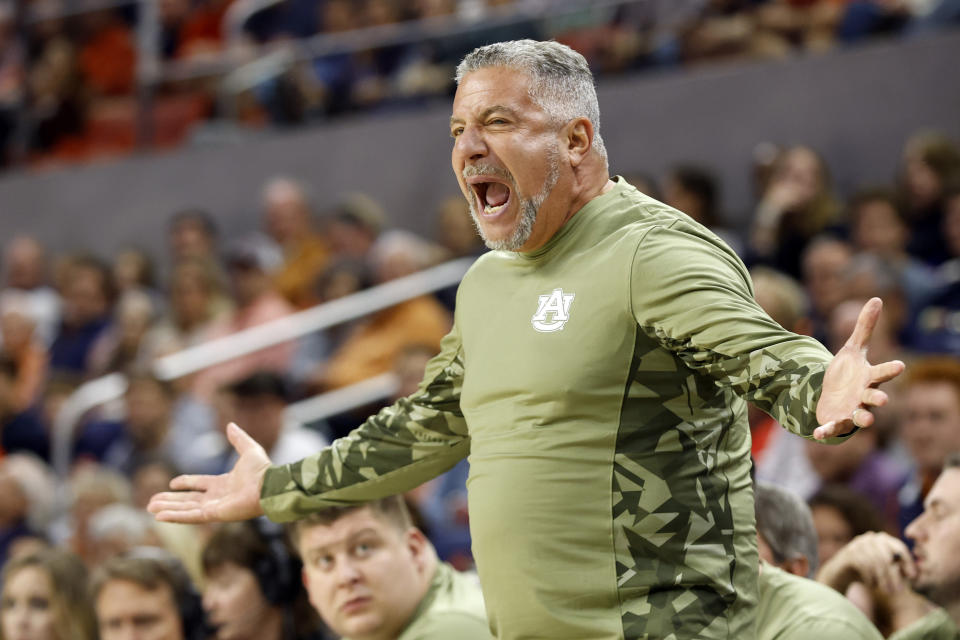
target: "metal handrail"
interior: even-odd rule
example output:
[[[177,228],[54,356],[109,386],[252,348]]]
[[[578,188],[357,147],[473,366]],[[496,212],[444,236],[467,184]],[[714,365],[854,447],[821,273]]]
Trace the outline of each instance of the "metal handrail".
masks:
[[[172,380],[223,362],[282,343],[364,316],[407,300],[457,284],[472,264],[475,258],[460,258],[321,305],[159,358],[153,364],[154,373],[162,380]],[[126,379],[122,374],[114,373],[85,383],[72,393],[55,419],[51,439],[51,460],[55,471],[62,480],[69,471],[75,430],[83,416],[96,407],[120,398],[126,389]],[[396,389],[396,381],[383,376],[378,377],[292,405],[293,414],[308,421],[317,420],[389,395]],[[351,398],[356,404],[346,404]]]

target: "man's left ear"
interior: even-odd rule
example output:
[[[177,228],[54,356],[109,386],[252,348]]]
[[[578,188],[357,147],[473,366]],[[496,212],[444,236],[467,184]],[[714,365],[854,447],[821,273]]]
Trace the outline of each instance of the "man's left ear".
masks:
[[[591,150],[594,136],[594,132],[592,124],[588,118],[582,117],[571,121],[567,124],[566,131],[567,152],[572,166],[576,167],[580,164]]]

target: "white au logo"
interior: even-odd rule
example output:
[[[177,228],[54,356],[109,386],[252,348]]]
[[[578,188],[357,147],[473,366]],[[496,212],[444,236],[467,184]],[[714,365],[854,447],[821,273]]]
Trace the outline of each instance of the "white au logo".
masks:
[[[554,332],[562,330],[569,319],[570,308],[576,294],[564,294],[561,288],[553,289],[552,294],[539,296],[538,308],[532,319],[532,325],[538,332]]]

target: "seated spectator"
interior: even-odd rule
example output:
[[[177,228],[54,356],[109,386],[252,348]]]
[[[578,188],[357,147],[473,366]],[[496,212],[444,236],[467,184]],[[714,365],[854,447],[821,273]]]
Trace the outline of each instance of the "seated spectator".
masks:
[[[3,357],[0,361],[0,444],[5,452],[28,452],[45,460],[50,458],[50,439],[41,414],[36,408],[20,409],[21,403],[18,393],[18,384],[19,372],[16,363]]]
[[[291,525],[291,537],[304,564],[303,577],[311,602],[331,630],[352,640],[384,639],[397,640],[485,640],[490,638],[482,597],[476,577],[458,573],[450,566],[438,562],[432,545],[422,533],[411,525],[410,516],[401,498],[395,496],[360,506],[331,507],[315,512]]]
[[[937,270],[939,288],[926,300],[917,314],[914,322],[910,329],[910,341],[915,348],[922,351],[948,353],[960,356],[960,184],[953,186],[946,191],[944,196],[945,208],[942,231],[950,259],[943,263]]]
[[[44,539],[53,513],[53,502],[55,491],[55,481],[52,473],[47,466],[35,457],[28,454],[12,454],[0,459],[0,567],[13,555],[13,549],[29,540]]]
[[[35,322],[30,312],[30,304],[26,294],[20,295],[20,292],[10,291],[0,299],[0,359],[8,360],[14,364],[16,372],[14,387],[13,408],[20,413],[36,406],[41,398],[48,367],[48,356],[45,347],[36,335]]]
[[[36,239],[26,236],[17,236],[5,244],[3,253],[4,265],[4,281],[0,297],[13,293],[27,296],[31,318],[35,324],[38,337],[45,346],[49,346],[53,341],[60,322],[61,306],[61,299],[59,294],[47,284],[46,258],[44,248]]]
[[[89,538],[89,522],[91,517],[104,506],[117,503],[131,504],[131,489],[129,481],[122,475],[108,468],[91,463],[87,463],[78,467],[71,476],[69,486],[69,510],[65,517],[56,523],[52,536],[55,541],[61,541],[90,566],[92,547]]]
[[[159,313],[155,302],[147,292],[141,289],[129,289],[118,298],[110,325],[100,335],[92,347],[88,359],[88,370],[91,376],[97,377],[111,373],[140,370],[144,371],[149,364],[140,359],[143,342]]]
[[[886,595],[891,602],[904,603],[913,591],[929,599],[930,603],[939,607],[927,613],[929,606],[915,606],[897,618],[891,640],[929,640],[933,638],[953,639],[960,635],[960,565],[960,457],[953,453],[945,459],[942,472],[927,494],[923,512],[906,528],[906,535],[915,542],[913,554],[901,540],[884,533],[870,533],[859,536],[835,555],[820,571],[817,580],[843,593],[852,581],[860,581],[874,587]]]
[[[230,312],[232,305],[221,290],[215,273],[198,258],[184,258],[175,265],[169,281],[167,311],[147,332],[142,341],[137,361],[139,367],[145,367],[157,358],[201,343],[211,330],[214,323]]]
[[[944,197],[947,186],[960,178],[960,151],[953,142],[943,135],[935,133],[922,133],[912,137],[907,141],[903,152],[900,185],[906,213],[912,232],[908,247],[909,252],[918,259],[932,265],[940,264],[949,257],[942,232],[942,225],[944,214]]]
[[[84,374],[88,371],[89,355],[95,341],[108,326],[114,297],[112,282],[108,268],[96,258],[80,256],[72,261],[66,274],[62,319],[58,332],[50,350],[51,370],[58,372]]]
[[[213,469],[218,452],[204,441],[201,433],[191,425],[176,421],[174,412],[175,394],[172,385],[149,374],[134,374],[128,377],[128,385],[124,397],[125,419],[117,422],[109,421],[92,423],[86,426],[76,445],[77,455],[93,457],[128,477],[145,461],[159,456],[170,461],[186,473],[207,472]]]
[[[851,199],[848,213],[852,243],[857,250],[873,253],[891,265],[897,274],[911,312],[915,312],[936,287],[932,271],[928,266],[907,253],[910,230],[900,210],[895,193],[891,190],[881,188],[861,191]]]
[[[343,344],[333,354],[322,376],[323,386],[331,389],[350,385],[390,370],[396,357],[407,344],[423,344],[439,348],[440,341],[451,327],[450,313],[433,297],[421,296],[382,310],[360,322]],[[426,242],[406,232],[393,232],[380,240],[371,256],[377,282],[382,283],[411,274],[433,263],[431,253],[437,255],[436,250]]]
[[[115,557],[120,556],[140,547],[162,547],[162,541],[156,530],[156,521],[146,512],[131,505],[117,503],[102,507],[91,516],[87,524],[88,529],[87,538],[90,544],[88,559],[90,566],[97,567]]]
[[[681,211],[713,231],[732,247],[738,254],[742,254],[742,243],[732,231],[723,228],[719,210],[719,184],[713,173],[703,168],[690,165],[677,165],[670,170],[664,184],[664,202],[670,206]]]
[[[282,257],[268,245],[256,238],[250,237],[236,242],[228,251],[226,260],[236,307],[233,312],[214,323],[204,338],[208,340],[228,336],[258,325],[290,315],[296,310],[277,290],[271,276],[281,264]],[[209,399],[215,391],[260,370],[284,371],[289,366],[293,349],[290,343],[273,346],[202,370],[194,377],[193,390],[199,398]]]
[[[360,260],[366,260],[385,223],[385,215],[381,206],[374,200],[364,194],[357,193],[346,195],[326,222],[326,233],[332,251],[337,258],[348,258]]]
[[[864,533],[883,530],[884,526],[879,512],[869,501],[865,501],[861,495],[843,485],[835,484],[825,484],[809,499],[808,504],[810,508],[818,538],[818,565],[822,566],[842,547],[848,543],[855,537]]]
[[[904,532],[907,524],[919,516],[923,508],[924,500],[937,477],[948,453],[954,451],[960,451],[960,362],[951,357],[930,357],[916,360],[907,371],[904,382],[902,421],[900,435],[911,457],[914,467],[900,495],[900,530]]]
[[[320,637],[320,622],[315,612],[310,607],[301,575],[302,564],[287,545],[282,528],[263,519],[219,525],[214,531],[203,550],[203,567],[205,578],[203,605],[211,625],[216,629],[216,640],[310,640]]]
[[[882,637],[870,621],[847,600],[827,587],[808,579],[813,574],[816,564],[816,537],[809,509],[798,497],[785,490],[759,483],[756,487],[756,514],[760,557],[759,598],[757,613],[757,640],[807,640],[814,637],[823,640],[878,640]]]
[[[244,430],[265,449],[275,464],[287,464],[301,459],[309,452],[319,451],[329,444],[319,432],[289,421],[286,416],[286,408],[290,398],[286,382],[277,372],[259,371],[225,388],[225,399],[228,405],[228,420],[244,426]],[[221,455],[221,471],[229,470],[235,462],[235,450],[224,442],[224,449]]]
[[[307,192],[303,186],[289,178],[275,178],[267,183],[263,189],[262,195],[265,231],[277,243],[283,254],[283,263],[273,276],[277,290],[292,304],[300,309],[317,304],[313,284],[328,264],[330,253],[325,241],[313,227],[312,212]]]
[[[825,345],[828,341],[828,332],[827,325],[834,310],[845,298],[848,293],[844,285],[843,276],[853,256],[853,249],[848,243],[827,234],[816,238],[805,248],[802,259],[803,283],[810,301],[810,316],[812,323],[812,335]]]
[[[114,558],[97,568],[92,577],[90,589],[99,625],[101,640],[126,640],[138,633],[153,640],[207,640],[209,635],[199,595],[182,565],[172,556],[161,550],[145,548],[136,550],[128,555]]]
[[[839,222],[840,208],[833,194],[828,170],[822,158],[810,148],[801,146],[789,149],[779,156],[752,221],[747,252],[752,261],[767,264],[794,277],[801,275],[801,256],[812,239]]]
[[[816,441],[806,441],[807,458],[822,483],[836,483],[843,484],[870,501],[882,516],[886,527],[895,529],[899,510],[898,493],[904,484],[907,473],[896,461],[879,449],[877,430],[865,429],[854,438],[849,439],[842,447],[827,447]]]
[[[9,561],[4,567],[2,582],[2,607],[0,611],[0,637],[9,640],[97,640],[99,636],[93,606],[87,588],[87,572],[82,562],[70,552],[50,549],[29,554]]]

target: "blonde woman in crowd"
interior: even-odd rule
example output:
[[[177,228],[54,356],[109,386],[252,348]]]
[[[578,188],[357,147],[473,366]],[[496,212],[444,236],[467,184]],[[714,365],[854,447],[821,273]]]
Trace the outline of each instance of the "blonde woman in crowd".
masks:
[[[97,640],[98,636],[94,613],[87,589],[87,574],[83,563],[74,555],[68,552],[50,549],[19,557],[9,561],[4,570],[2,580],[2,597],[0,601],[0,640]]]

